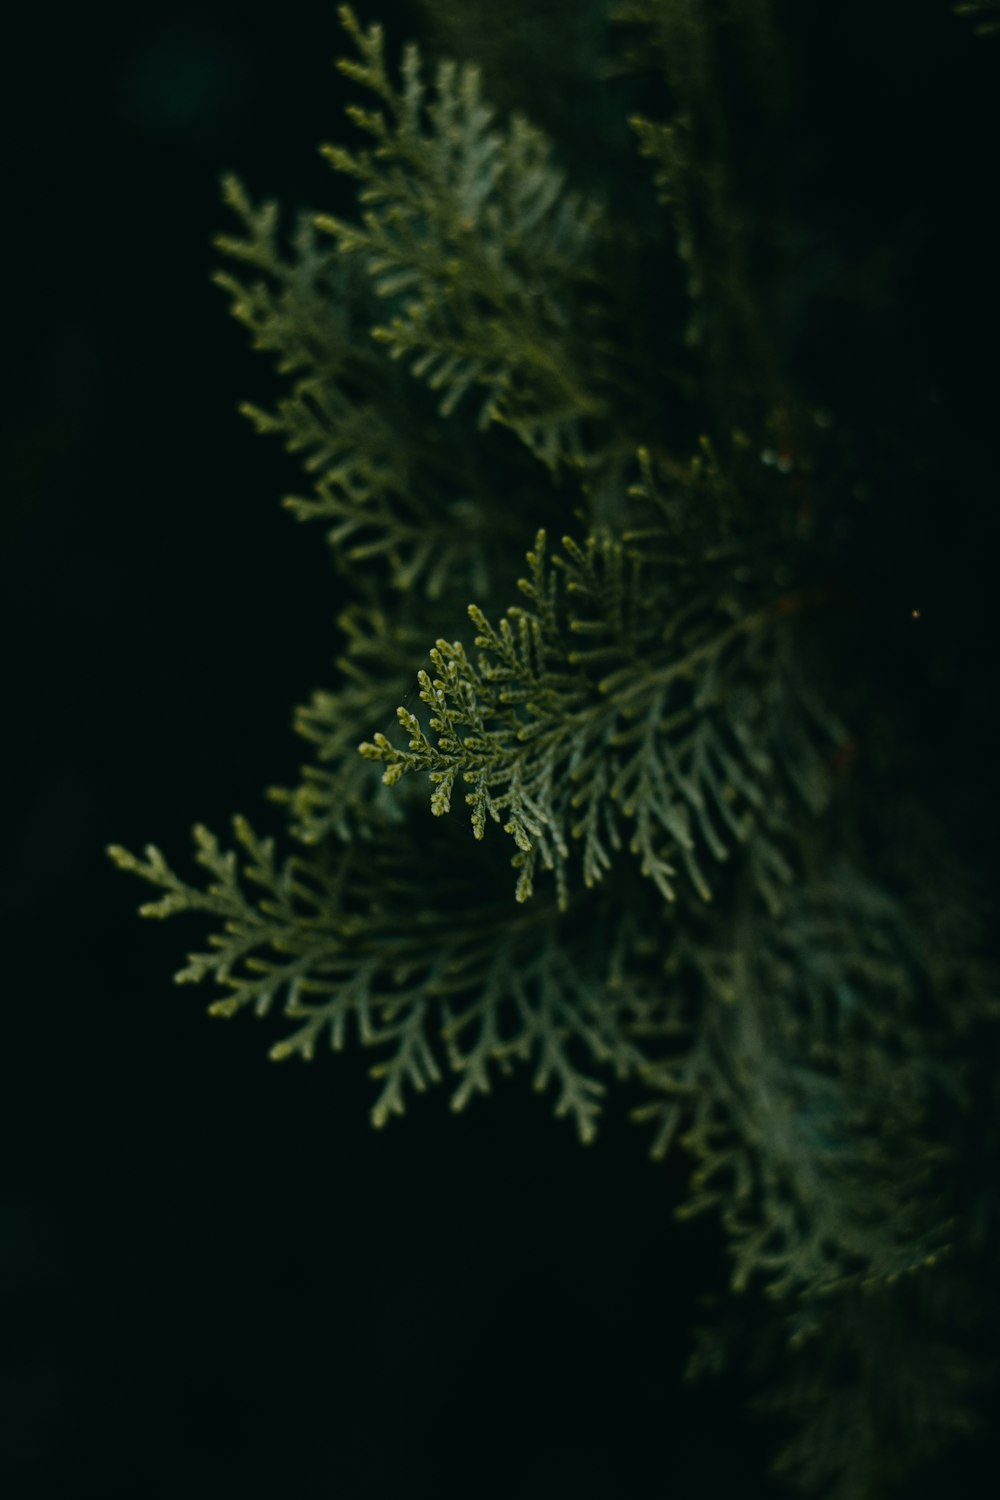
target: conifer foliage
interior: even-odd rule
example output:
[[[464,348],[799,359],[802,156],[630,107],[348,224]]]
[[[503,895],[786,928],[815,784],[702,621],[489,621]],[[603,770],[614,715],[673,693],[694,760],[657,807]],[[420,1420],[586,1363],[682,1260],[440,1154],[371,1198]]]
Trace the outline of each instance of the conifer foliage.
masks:
[[[228,263],[215,277],[254,343],[288,380],[275,408],[244,411],[300,458],[310,491],[284,502],[299,521],[321,520],[344,588],[338,675],[297,716],[311,755],[298,786],[271,793],[289,814],[285,852],[238,816],[231,846],[196,828],[197,880],[178,875],[157,848],[111,855],[159,891],[144,915],[200,914],[212,929],[176,979],[215,984],[214,1014],[282,1015],[275,1060],[356,1042],[376,1050],[375,1125],[448,1076],[455,1110],[519,1061],[590,1141],[610,1078],[640,1080],[656,1157],[682,1143],[696,1163],[684,1212],[718,1211],[733,1253],[730,1309],[700,1332],[692,1372],[742,1360],[790,1429],[775,1468],[802,1492],[858,1500],[884,1495],[972,1421],[979,1368],[960,1346],[964,1301],[988,1242],[989,1191],[965,1165],[969,1134],[984,1110],[974,1054],[999,1014],[977,884],[926,798],[920,763],[893,748],[907,740],[906,708],[888,690],[896,638],[918,615],[873,595],[871,561],[899,519],[867,498],[850,411],[834,419],[796,373],[804,273],[788,182],[763,180],[740,122],[789,141],[796,102],[786,43],[767,0],[632,0],[588,7],[571,55],[575,66],[592,45],[593,115],[555,141],[519,111],[501,117],[477,63],[388,45],[382,28],[341,7],[355,144],[324,147],[331,168],[357,181],[357,217],[305,216],[287,234],[278,211],[227,177],[223,195],[239,226],[217,241]],[[504,7],[485,7],[485,56],[504,67]]]

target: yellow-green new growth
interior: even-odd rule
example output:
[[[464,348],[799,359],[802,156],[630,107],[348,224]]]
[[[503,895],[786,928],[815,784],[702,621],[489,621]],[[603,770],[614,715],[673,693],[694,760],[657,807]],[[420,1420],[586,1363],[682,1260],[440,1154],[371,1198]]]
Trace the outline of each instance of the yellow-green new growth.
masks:
[[[788,600],[755,601],[751,588],[706,589],[704,579],[647,567],[641,551],[607,534],[587,537],[584,547],[564,537],[562,554],[547,562],[545,532],[539,532],[521,588],[534,608],[514,606],[496,629],[477,605],[468,606],[480,654],[474,664],[461,643],[439,639],[429,654],[437,675],[419,672],[420,698],[431,711],[429,737],[412,711],[397,710],[410,748],[397,748],[382,732],[359,747],[364,758],[385,763],[384,783],[394,786],[404,774],[426,771],[433,785],[432,812],[448,813],[456,780],[464,782],[475,838],[482,839],[488,817],[515,840],[516,900],[530,898],[537,861],[555,872],[560,906],[569,904],[567,866],[573,846],[581,846],[584,886],[601,881],[625,843],[668,902],[676,899],[676,860],[704,901],[712,896],[701,862],[705,855],[724,862],[735,845],[757,840],[773,870],[782,868],[780,845],[788,792],[795,792],[818,812],[828,794],[828,761],[843,732],[801,683],[795,668]],[[622,816],[634,824],[630,839],[623,833]]]

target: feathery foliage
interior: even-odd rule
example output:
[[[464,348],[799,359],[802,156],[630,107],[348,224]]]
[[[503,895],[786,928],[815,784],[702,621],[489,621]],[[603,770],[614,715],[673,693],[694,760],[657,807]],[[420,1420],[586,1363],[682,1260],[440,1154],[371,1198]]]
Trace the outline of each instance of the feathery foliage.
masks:
[[[403,91],[398,91],[386,72],[381,28],[363,31],[348,10],[344,21],[361,58],[340,62],[341,71],[373,91],[382,108],[349,107],[348,116],[377,142],[374,149],[355,152],[333,145],[323,151],[333,166],[360,180],[359,203],[366,206],[359,226],[323,214],[316,225],[334,237],[342,256],[361,256],[377,295],[396,302],[389,321],[372,330],[394,360],[415,355],[409,369],[442,395],[438,411],[449,416],[472,386],[485,391],[476,422],[504,421],[546,464],[581,455],[579,422],[604,414],[593,318],[586,327],[587,302],[571,296],[595,277],[589,262],[600,206],[566,190],[565,177],[552,163],[550,143],[524,117],[515,114],[506,133],[490,128],[495,113],[481,98],[479,69],[445,60],[438,67],[433,102],[426,106],[419,51],[412,44],[403,52]]]
[[[779,1446],[778,1471],[806,1492],[855,1500],[879,1495],[970,1423],[979,1364],[965,1361],[950,1319],[994,1215],[990,1187],[965,1165],[983,1095],[976,1053],[999,1014],[981,888],[935,807],[898,678],[902,634],[916,619],[870,585],[906,508],[881,519],[858,470],[859,426],[834,419],[799,382],[788,286],[825,273],[802,269],[789,181],[754,162],[795,118],[788,49],[767,0],[629,0],[582,17],[571,55],[590,58],[595,88],[586,187],[576,187],[555,143],[520,111],[500,120],[475,62],[440,58],[432,71],[411,43],[394,78],[381,27],[339,10],[353,53],[339,68],[368,98],[346,112],[366,144],[325,146],[328,163],[357,182],[357,217],[304,216],[283,247],[278,212],[227,177],[222,193],[242,228],[217,240],[232,267],[215,275],[236,316],[289,383],[275,410],[243,409],[299,458],[313,489],[285,502],[297,519],[323,521],[345,592],[336,682],[299,711],[296,728],[312,749],[299,787],[271,792],[288,813],[291,854],[237,817],[234,848],[196,828],[198,881],[182,879],[156,847],[112,857],[161,892],[145,915],[196,914],[215,928],[176,978],[220,987],[214,1015],[283,1013],[291,1029],[271,1047],[275,1060],[358,1043],[378,1050],[376,1125],[451,1072],[455,1110],[521,1060],[586,1142],[594,1136],[609,1075],[642,1083],[655,1158],[683,1148],[695,1163],[684,1215],[717,1210],[731,1247],[736,1308],[703,1333],[692,1372],[740,1362],[774,1388],[760,1403],[799,1425]],[[490,68],[512,89],[502,23],[468,21]],[[491,822],[514,842],[512,885]]]
[[[421,700],[432,710],[436,744],[428,739],[414,714],[401,708],[399,721],[411,736],[409,752],[397,749],[382,734],[361,753],[387,763],[384,780],[391,785],[407,772],[426,770],[436,787],[431,803],[434,813],[447,813],[457,775],[473,789],[466,793],[476,838],[483,838],[487,815],[516,840],[517,900],[531,897],[536,859],[556,870],[562,907],[568,901],[565,869],[571,838],[582,843],[583,881],[590,887],[612,866],[610,852],[625,844],[618,809],[636,826],[628,845],[667,900],[674,898],[675,857],[705,900],[712,895],[697,855],[726,860],[733,845],[746,842],[756,826],[760,868],[785,866],[770,836],[783,820],[784,790],[775,774],[778,768],[816,811],[825,803],[824,743],[815,744],[817,723],[830,755],[841,735],[797,676],[780,623],[799,606],[792,596],[748,608],[737,594],[675,592],[664,624],[664,586],[650,588],[640,555],[605,534],[589,536],[585,548],[565,537],[559,571],[547,565],[544,532],[539,532],[522,588],[533,608],[515,608],[496,630],[477,606],[469,606],[483,656],[473,666],[460,642],[439,641],[429,655],[440,676],[419,675]]]

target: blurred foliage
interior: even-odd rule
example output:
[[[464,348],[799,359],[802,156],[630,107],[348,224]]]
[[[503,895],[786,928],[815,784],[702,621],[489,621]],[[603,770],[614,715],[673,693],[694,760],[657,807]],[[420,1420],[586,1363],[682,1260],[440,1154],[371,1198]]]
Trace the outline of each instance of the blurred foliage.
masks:
[[[357,183],[356,214],[302,216],[284,244],[279,212],[227,177],[223,194],[240,227],[217,242],[233,267],[216,274],[237,318],[289,384],[276,406],[243,409],[301,460],[312,491],[285,502],[299,520],[321,519],[351,600],[340,616],[339,678],[298,715],[314,756],[298,787],[273,794],[289,811],[290,854],[237,817],[234,848],[197,828],[198,881],[184,879],[156,847],[112,857],[159,890],[146,915],[202,914],[215,928],[177,977],[221,986],[213,1013],[283,1011],[292,1028],[270,1051],[278,1059],[356,1040],[381,1051],[374,1123],[403,1112],[409,1093],[456,1074],[455,1110],[521,1060],[586,1142],[594,1139],[606,1074],[642,1085],[655,1156],[685,1151],[693,1170],[682,1216],[717,1210],[732,1254],[731,1295],[700,1339],[692,1370],[742,1368],[777,1425],[775,1471],[806,1493],[856,1500],[891,1494],[971,1427],[991,1365],[969,1332],[967,1286],[988,1286],[996,1264],[996,1097],[981,1060],[995,1050],[998,1001],[987,883],[972,827],[991,796],[991,767],[953,683],[971,668],[959,625],[921,620],[936,575],[958,580],[982,547],[968,515],[943,544],[941,457],[917,442],[926,369],[917,359],[872,410],[902,331],[919,235],[896,199],[879,236],[863,202],[829,247],[816,164],[835,162],[841,121],[820,121],[796,68],[809,43],[772,0],[621,0],[610,8],[423,3],[430,40],[388,51],[382,27],[339,11],[352,50],[340,69],[365,95],[346,112],[361,141],[323,148],[333,169]],[[943,751],[926,731],[945,703],[957,715]],[[492,823],[513,841],[514,893]]]

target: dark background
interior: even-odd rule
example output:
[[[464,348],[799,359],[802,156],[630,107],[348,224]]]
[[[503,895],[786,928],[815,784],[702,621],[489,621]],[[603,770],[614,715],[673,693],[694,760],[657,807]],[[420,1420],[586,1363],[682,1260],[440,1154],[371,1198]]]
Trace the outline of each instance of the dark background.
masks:
[[[6,920],[0,1209],[0,1489],[13,1500],[56,1493],[90,1497],[205,1495],[510,1497],[752,1494],[768,1447],[727,1384],[696,1390],[680,1384],[699,1292],[716,1284],[725,1262],[713,1227],[672,1224],[681,1177],[645,1161],[645,1140],[614,1093],[604,1134],[586,1152],[522,1079],[453,1119],[441,1089],[381,1134],[367,1124],[373,1090],[361,1055],[272,1066],[265,1026],[206,1020],[207,992],[173,988],[169,977],[201,935],[195,924],[139,922],[140,885],[111,869],[104,845],[156,843],[185,870],[194,820],[222,832],[237,809],[268,827],[262,788],[292,782],[303,751],[289,729],[293,707],[330,676],[338,598],[319,532],[293,523],[276,502],[298,480],[292,461],[253,433],[235,406],[269,387],[210,279],[212,234],[230,226],[217,198],[220,172],[235,169],[253,192],[296,206],[344,206],[316,144],[341,135],[345,86],[331,62],[344,49],[332,4],[263,12],[206,3],[28,15],[7,43],[3,153],[7,321],[0,524],[9,769],[1,907]],[[904,84],[885,70],[895,45],[884,14],[874,63],[859,66],[847,26],[823,41],[850,75],[841,118],[853,212],[913,214],[917,301],[925,313],[926,357],[959,442],[985,451],[993,398],[975,375],[981,293],[991,262],[984,202],[996,156],[980,99],[1000,52],[939,8],[914,6],[915,33],[901,20]],[[363,7],[386,22],[393,50],[419,27],[402,3]],[[915,334],[896,355],[888,323],[880,378],[911,379]],[[974,232],[953,241],[941,227],[971,200]],[[909,116],[896,122],[883,96],[903,89]]]

